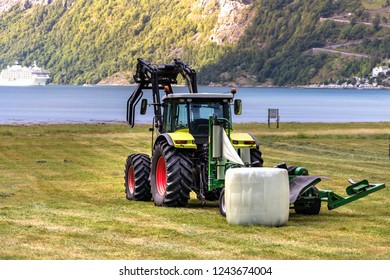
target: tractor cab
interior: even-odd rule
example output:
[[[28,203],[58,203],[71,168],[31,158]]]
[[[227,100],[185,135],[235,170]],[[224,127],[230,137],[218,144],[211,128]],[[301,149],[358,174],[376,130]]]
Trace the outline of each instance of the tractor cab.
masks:
[[[162,98],[163,104],[163,122],[162,133],[185,132],[191,134],[195,140],[195,144],[200,145],[207,143],[209,132],[209,116],[231,120],[231,109],[230,109],[233,99],[233,94],[212,94],[202,93],[190,94],[167,94]]]

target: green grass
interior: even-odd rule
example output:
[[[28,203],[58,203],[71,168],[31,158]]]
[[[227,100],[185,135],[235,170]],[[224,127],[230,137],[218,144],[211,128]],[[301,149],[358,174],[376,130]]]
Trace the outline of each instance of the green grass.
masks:
[[[105,125],[56,125],[0,126],[0,259],[390,259],[390,192],[387,188],[346,206],[330,211],[323,205],[320,215],[316,216],[297,215],[291,210],[287,226],[275,228],[260,226],[240,226],[227,224],[226,219],[219,215],[218,203],[209,203],[203,207],[194,195],[187,208],[169,208],[155,207],[152,202],[134,202],[126,200],[123,185],[123,169],[127,154],[139,152],[150,153],[151,138],[146,125],[131,129],[123,124]],[[390,123],[307,124],[291,123],[282,123],[280,129],[268,129],[266,124],[242,124],[235,126],[238,131],[253,133],[260,141],[266,167],[272,166],[284,160],[291,165],[301,165],[307,167],[311,173],[331,177],[332,181],[321,182],[319,188],[335,190],[342,195],[350,177],[356,180],[366,178],[373,182],[390,184],[390,161],[389,157]]]

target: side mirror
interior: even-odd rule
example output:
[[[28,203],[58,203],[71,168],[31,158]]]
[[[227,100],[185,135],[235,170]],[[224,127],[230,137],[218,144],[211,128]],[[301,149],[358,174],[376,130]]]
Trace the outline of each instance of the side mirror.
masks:
[[[242,101],[240,99],[236,99],[234,102],[234,114],[237,115],[241,115],[242,113]]]
[[[141,115],[145,115],[146,113],[148,104],[147,99],[142,99],[141,104],[141,108],[140,113]]]

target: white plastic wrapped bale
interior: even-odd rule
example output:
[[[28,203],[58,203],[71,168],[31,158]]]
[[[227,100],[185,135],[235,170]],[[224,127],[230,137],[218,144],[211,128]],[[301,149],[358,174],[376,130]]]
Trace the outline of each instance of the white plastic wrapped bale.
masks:
[[[226,213],[227,223],[232,224],[247,225],[258,224],[268,226],[281,226],[287,223],[289,216],[289,183],[287,170],[276,168],[232,168],[227,170],[225,178],[225,197]]]

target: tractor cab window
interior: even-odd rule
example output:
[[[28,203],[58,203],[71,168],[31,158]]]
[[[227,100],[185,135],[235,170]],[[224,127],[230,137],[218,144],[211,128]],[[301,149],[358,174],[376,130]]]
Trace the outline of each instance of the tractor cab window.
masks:
[[[207,102],[203,103],[190,103],[190,133],[193,133],[195,135],[208,135],[209,117],[211,116],[215,116],[219,118],[226,118],[226,109],[223,103],[215,102]]]
[[[190,116],[191,120],[206,119],[208,120],[210,116],[216,116],[220,118],[224,117],[223,112],[223,105],[219,103],[202,103],[198,104],[196,103],[192,103],[191,106],[191,114]]]
[[[173,132],[179,129],[183,129],[188,128],[188,114],[187,109],[188,105],[185,103],[167,103],[166,105],[165,103],[164,114],[164,126],[163,131],[166,132]]]
[[[180,104],[176,104],[176,109],[175,107],[176,112],[175,116],[175,120],[174,127],[175,125],[175,130],[180,129],[188,128],[188,113],[187,115],[188,110],[187,109],[188,105],[185,103],[178,103]]]

